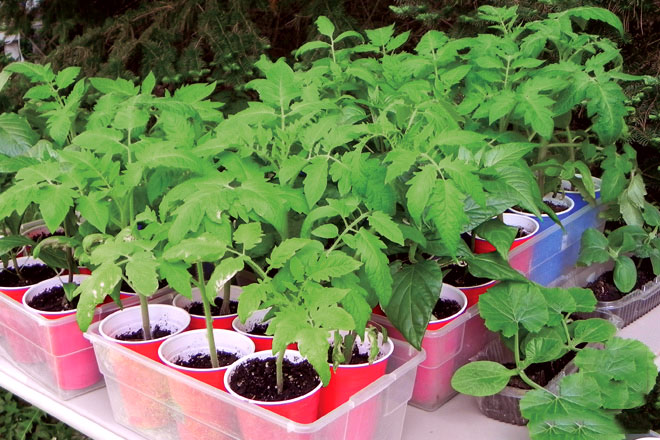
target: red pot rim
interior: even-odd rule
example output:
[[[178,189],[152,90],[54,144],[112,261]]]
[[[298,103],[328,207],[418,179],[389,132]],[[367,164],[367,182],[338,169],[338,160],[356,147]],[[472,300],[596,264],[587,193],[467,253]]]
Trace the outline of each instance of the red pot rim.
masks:
[[[245,329],[245,324],[240,322],[240,319],[237,315],[232,321],[232,328],[237,332],[245,335],[251,338],[261,339],[266,340],[272,340],[274,337],[274,335],[255,335],[248,333]],[[264,309],[262,310],[258,310],[252,313],[248,319],[258,318],[260,323],[265,323],[260,320],[266,315],[269,309]]]
[[[573,209],[575,205],[574,200],[568,197],[564,197],[560,200],[568,203],[568,207],[564,210],[555,214],[559,215],[564,215],[570,213]],[[536,217],[533,213],[528,213],[512,208],[509,209],[514,213],[528,217]],[[545,196],[542,200],[557,200],[557,197],[551,197]],[[547,219],[549,218],[549,214],[542,213],[542,218]]]
[[[227,392],[243,401],[255,404],[264,407],[268,407],[286,405],[298,402],[308,398],[320,390],[323,384],[320,379],[317,386],[307,393],[292,399],[272,402],[255,400],[247,398],[238,394],[230,388],[230,380],[234,369],[246,361],[255,358],[263,359],[266,358],[274,358],[275,356],[270,349],[251,354],[240,359],[231,365],[230,366],[224,377],[224,382]],[[297,360],[303,360],[305,359],[298,351],[286,349],[285,354],[285,358]]]
[[[487,286],[491,284],[495,284],[498,280],[490,280],[482,284],[477,285],[465,286],[455,286],[460,290],[464,290],[462,289],[468,290],[479,289]]]
[[[533,226],[533,230],[526,235],[522,237],[515,238],[513,242],[517,242],[526,240],[532,237],[538,232],[540,228],[540,224],[535,219],[533,215],[526,215],[521,213],[515,212],[504,212],[503,215],[505,225],[514,227],[518,226],[522,226],[515,223],[510,223],[505,220],[510,219],[518,219],[526,221],[531,221]],[[477,235],[475,240],[487,241],[478,235]]]
[[[443,282],[440,298],[442,298],[442,292],[448,287],[448,291],[452,292],[457,296],[462,299],[462,303],[461,308],[457,313],[448,317],[442,319],[430,320],[428,325],[432,325],[444,323],[448,322],[456,318],[465,312],[468,303],[467,296],[461,291],[457,287],[444,283]],[[449,298],[452,299],[456,298]]]

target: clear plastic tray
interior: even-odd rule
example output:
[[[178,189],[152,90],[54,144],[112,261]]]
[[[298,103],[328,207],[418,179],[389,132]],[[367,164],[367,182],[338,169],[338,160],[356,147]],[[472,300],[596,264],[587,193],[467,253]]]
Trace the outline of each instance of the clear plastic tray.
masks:
[[[476,355],[490,341],[497,336],[486,329],[475,304],[460,316],[445,326],[437,330],[427,331],[422,341],[422,347],[426,353],[426,358],[418,368],[412,396],[410,404],[426,411],[433,411],[441,406],[453,397],[457,393],[451,386],[450,382],[454,372],[459,368],[469,362],[470,358]],[[392,324],[383,316],[373,314],[372,320],[384,326],[388,329],[389,334],[395,334]]]
[[[618,316],[623,322],[622,326],[626,326],[652,310],[660,304],[660,276],[653,279],[640,288],[633,291],[627,294],[620,299],[615,301],[603,302],[599,301],[594,312],[587,314],[581,314],[581,316],[588,317],[606,317],[610,314]],[[603,273],[613,269],[613,263],[609,263],[595,264],[588,267],[578,267],[566,274],[555,282],[553,285],[564,287],[584,287],[590,282],[596,279]]]
[[[586,205],[563,220],[564,231],[556,224],[555,224],[512,251],[509,256],[509,261],[512,266],[520,271],[529,279],[543,285],[557,285],[557,280],[574,268],[579,254],[582,234],[588,227],[593,227],[602,231],[605,221],[597,217],[601,209],[599,206]]]
[[[74,314],[57,319],[48,319],[29,311],[20,303],[0,293],[0,354],[22,371],[48,389],[60,399],[67,400],[103,386],[103,378],[98,368],[91,344],[79,329]],[[97,321],[118,309],[117,305],[113,302],[97,307],[93,320]],[[163,289],[150,301],[161,302],[171,302],[171,289]],[[137,297],[123,300],[125,306],[137,305],[139,301]]]
[[[113,414],[117,422],[137,432],[146,438],[155,440],[170,439],[260,439],[353,440],[392,440],[401,438],[407,403],[412,392],[417,367],[426,355],[415,350],[407,343],[396,341],[394,352],[388,363],[386,374],[353,396],[347,402],[311,424],[298,424],[260,407],[241,401],[218,389],[196,380],[101,337],[98,332],[98,323],[94,323],[85,335],[93,344],[99,365],[105,378]]]

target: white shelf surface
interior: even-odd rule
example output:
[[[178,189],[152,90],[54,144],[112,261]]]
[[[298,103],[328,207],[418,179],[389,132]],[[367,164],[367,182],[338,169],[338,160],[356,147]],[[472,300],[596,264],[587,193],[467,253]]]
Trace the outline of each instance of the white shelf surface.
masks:
[[[4,359],[0,357],[0,387],[8,390],[47,412],[95,440],[142,440],[141,436],[115,423],[112,414],[105,387],[67,401],[62,401],[50,393]],[[408,405],[402,440],[436,440],[440,438],[450,438],[454,440],[471,440],[475,438],[486,438],[496,440],[529,440],[526,428],[507,424],[489,419],[479,412],[475,398],[459,395],[434,412],[427,412]],[[660,308],[660,306],[619,332],[620,337],[639,339],[650,347],[656,355],[656,364],[660,364]]]

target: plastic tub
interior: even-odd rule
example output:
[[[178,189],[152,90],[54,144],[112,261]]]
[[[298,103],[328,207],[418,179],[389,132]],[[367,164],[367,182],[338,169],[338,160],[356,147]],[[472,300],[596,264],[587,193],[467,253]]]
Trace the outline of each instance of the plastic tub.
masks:
[[[90,342],[83,337],[83,333],[77,327],[76,316],[73,314],[56,319],[49,319],[27,309],[20,303],[0,293],[0,317],[12,316],[11,320],[0,320],[0,328],[4,337],[0,341],[5,357],[20,370],[48,389],[60,399],[67,400],[103,386],[103,381],[98,369]],[[119,308],[112,302],[96,308],[94,318],[96,322]],[[152,301],[156,302],[171,301],[172,296],[169,289],[161,291]],[[75,373],[61,367],[68,365],[79,365],[87,362],[89,367],[86,371]],[[87,380],[91,385],[82,387],[78,381],[80,375],[85,375]],[[125,300],[124,305],[133,305],[138,303],[138,297]],[[66,341],[61,340],[61,335],[66,335]]]
[[[660,304],[660,277],[657,277],[640,288],[630,292],[618,300],[606,302],[598,301],[594,312],[581,314],[581,316],[588,317],[606,317],[610,315],[614,315],[620,318],[622,322],[622,326],[626,326],[652,310]],[[613,268],[613,262],[594,264],[588,267],[579,267],[569,272],[556,281],[553,285],[561,287],[583,287],[596,279],[603,273]]]
[[[134,430],[147,439],[159,440],[166,438],[200,438],[245,439],[251,435],[242,432],[238,421],[246,416],[260,420],[260,430],[270,439],[293,438],[339,440],[345,439],[358,440],[346,428],[351,424],[360,423],[355,420],[361,413],[358,409],[377,402],[378,407],[376,428],[370,440],[401,439],[407,401],[411,396],[417,366],[424,360],[424,353],[416,351],[407,343],[395,341],[394,353],[388,363],[387,374],[354,395],[345,403],[313,423],[303,424],[293,422],[268,410],[240,400],[226,393],[133,352],[115,343],[103,339],[98,332],[98,323],[94,323],[85,335],[93,344],[100,368],[105,377],[113,414],[117,422]],[[190,414],[185,416],[169,394],[150,393],[146,388],[131,389],[150,405],[150,411],[144,411],[142,417],[152,414],[160,420],[137,419],[127,406],[124,397],[129,384],[121,381],[113,367],[120,358],[138,366],[142,371],[150,372],[152,382],[176,382],[195,389],[200,396],[199,407],[214,407],[218,412],[233,415],[219,420],[210,420]]]

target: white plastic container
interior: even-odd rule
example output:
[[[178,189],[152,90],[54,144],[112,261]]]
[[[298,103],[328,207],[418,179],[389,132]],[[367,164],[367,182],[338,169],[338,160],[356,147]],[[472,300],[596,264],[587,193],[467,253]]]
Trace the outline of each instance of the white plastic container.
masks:
[[[294,438],[338,440],[350,438],[350,433],[345,431],[348,424],[354,421],[355,409],[376,403],[379,407],[377,425],[373,440],[401,439],[407,401],[411,395],[417,366],[424,360],[424,353],[417,352],[408,344],[396,340],[394,354],[388,364],[387,374],[357,393],[347,402],[315,422],[307,424],[296,423],[265,409],[233,397],[228,394],[133,352],[115,343],[106,340],[98,334],[98,324],[93,324],[85,335],[92,342],[102,372],[105,378],[114,417],[119,423],[132,429],[148,439],[212,439],[219,438],[242,439],[246,438],[239,425],[239,415],[260,419],[261,429],[274,439]],[[175,383],[195,389],[199,396],[199,408],[213,408],[226,416],[212,421],[195,415],[184,415],[179,407],[175,405],[169,393],[160,393],[163,382],[171,387]],[[144,381],[137,387],[124,376],[118,376],[115,365],[133,364],[142,371],[151,372],[150,383],[160,384],[158,389],[146,387]],[[133,396],[139,395],[142,401],[141,407],[150,406],[137,417],[135,408],[129,408],[131,401],[124,399],[128,390]]]

